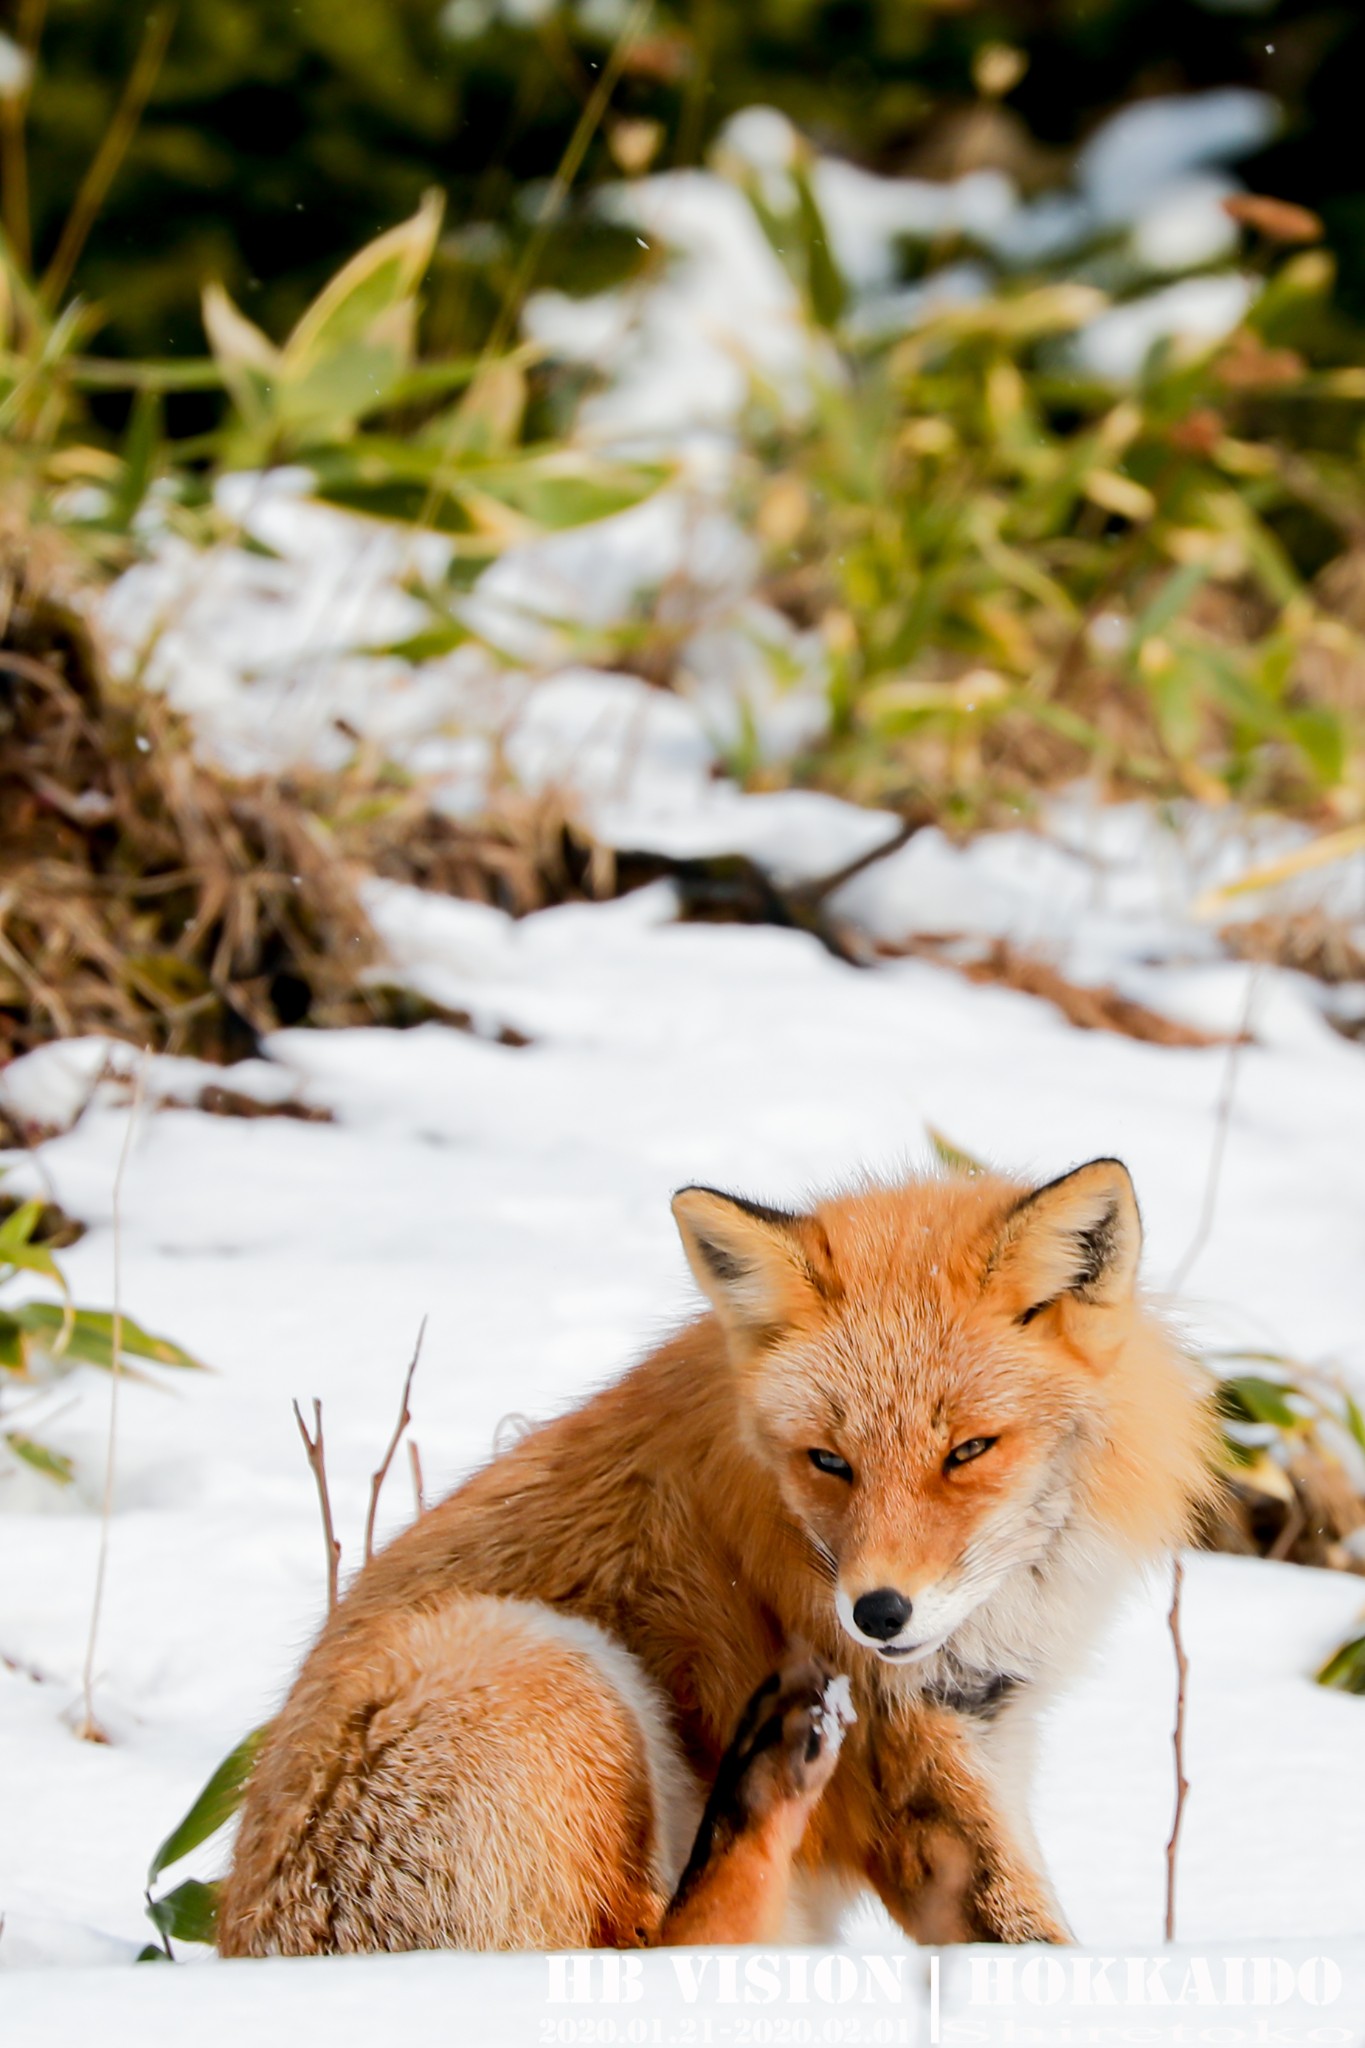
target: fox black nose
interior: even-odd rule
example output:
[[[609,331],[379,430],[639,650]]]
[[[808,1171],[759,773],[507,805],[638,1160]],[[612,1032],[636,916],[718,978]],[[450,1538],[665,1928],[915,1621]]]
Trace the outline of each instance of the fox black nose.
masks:
[[[899,1634],[912,1614],[912,1603],[893,1588],[882,1588],[864,1594],[855,1602],[852,1611],[855,1624],[864,1635],[887,1643]]]

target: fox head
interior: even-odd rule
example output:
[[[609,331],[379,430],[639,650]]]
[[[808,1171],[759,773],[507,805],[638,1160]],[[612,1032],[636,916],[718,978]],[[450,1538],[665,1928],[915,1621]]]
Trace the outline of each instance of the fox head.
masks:
[[[949,1643],[1009,1580],[1045,1579],[1065,1543],[1147,1557],[1180,1537],[1205,1483],[1209,1423],[1185,1367],[1135,1293],[1142,1232],[1131,1180],[1121,1163],[1103,1158],[1038,1189],[986,1175],[924,1180],[835,1199],[794,1215],[691,1186],[673,1200],[688,1262],[722,1325],[747,1449],[766,1466],[850,1637],[887,1663],[921,1661]]]

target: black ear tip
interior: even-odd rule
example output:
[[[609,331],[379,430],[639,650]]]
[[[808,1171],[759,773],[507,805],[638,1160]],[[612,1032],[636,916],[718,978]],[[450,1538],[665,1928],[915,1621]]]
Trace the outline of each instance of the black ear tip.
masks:
[[[1124,1161],[1116,1157],[1105,1155],[1086,1161],[1034,1192],[1041,1195],[1088,1176],[1103,1177],[1115,1185],[1117,1191],[1128,1196],[1135,1206],[1137,1198],[1132,1174]]]
[[[699,1196],[711,1201],[717,1202],[751,1220],[774,1227],[785,1228],[797,1220],[791,1212],[776,1208],[718,1189],[700,1184],[689,1184],[676,1190],[671,1199],[671,1206],[676,1215],[679,1202],[690,1196]]]
[[[1015,1203],[1015,1212],[1023,1211],[1047,1197],[1075,1182],[1082,1176],[1091,1174],[1103,1169],[1110,1171],[1122,1184],[1136,1204],[1136,1196],[1131,1174],[1123,1161],[1115,1157],[1101,1156],[1087,1161],[1028,1191]]]

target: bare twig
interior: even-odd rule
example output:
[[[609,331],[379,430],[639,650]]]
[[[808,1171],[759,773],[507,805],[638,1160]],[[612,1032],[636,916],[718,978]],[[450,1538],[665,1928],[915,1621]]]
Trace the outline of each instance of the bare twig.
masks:
[[[409,1400],[413,1380],[420,1358],[427,1319],[424,1315],[420,1325],[412,1358],[405,1377],[398,1419],[380,1465],[373,1474],[364,1538],[364,1560],[368,1563],[373,1556],[375,1524],[382,1488],[400,1441],[411,1420]]]
[[[469,391],[474,392],[506,349],[545,248],[560,219],[576,177],[634,47],[647,25],[653,0],[636,0],[596,81],[547,188],[536,223],[510,279],[481,356],[480,365]],[[439,454],[416,525],[408,539],[411,551],[419,534],[431,528],[443,494],[447,491],[457,462],[463,413],[454,409],[450,434]]]
[[[310,1437],[297,1401],[293,1402],[293,1409],[308,1461],[314,1476],[320,1506],[327,1556],[328,1615],[335,1610],[338,1599],[338,1584],[341,1547],[335,1536],[326,1471],[321,1402],[315,1398],[313,1402],[314,1420],[314,1435]]]
[[[409,1438],[408,1447],[408,1454],[414,1494],[416,1516],[420,1518],[425,1511],[425,1502],[423,1472],[419,1449],[415,1439]]]
[[[505,293],[493,329],[483,351],[484,364],[492,363],[504,352],[521,309],[525,293],[561,215],[578,172],[633,49],[647,25],[652,0],[639,0],[625,21],[546,190],[535,227]]]
[[[25,136],[27,111],[34,62],[46,14],[46,0],[22,0],[12,35],[27,62],[27,74],[16,90],[6,94],[0,104],[0,190],[4,229],[19,269],[26,272],[31,262],[31,229],[27,153]]]
[[[122,94],[81,183],[39,290],[47,306],[55,307],[65,291],[88,236],[133,139],[162,65],[174,22],[174,11],[168,8],[147,18],[142,43]]]
[[[1294,1497],[1290,1504],[1284,1525],[1266,1555],[1268,1561],[1283,1561],[1288,1558],[1298,1538],[1305,1528],[1307,1519],[1295,1488]]]
[[[1238,1075],[1241,1054],[1249,1039],[1250,1028],[1261,971],[1258,963],[1249,972],[1241,1018],[1237,1031],[1229,1042],[1201,1211],[1193,1236],[1169,1284],[1169,1293],[1179,1294],[1208,1240],[1214,1218]]]
[[[84,1740],[103,1743],[109,1740],[94,1712],[94,1668],[107,1568],[116,1460],[118,1400],[122,1371],[122,1188],[133,1135],[141,1107],[145,1075],[145,1054],[137,1069],[112,1191],[113,1277],[110,1403],[97,1570],[82,1684],[83,1711],[76,1733]]]
[[[1181,1636],[1181,1600],[1184,1578],[1183,1561],[1178,1553],[1174,1556],[1172,1595],[1168,1621],[1175,1657],[1177,1677],[1176,1712],[1173,1734],[1173,1748],[1176,1784],[1176,1798],[1172,1828],[1166,1851],[1167,1869],[1165,1924],[1165,1940],[1171,1943],[1175,1937],[1176,1877],[1178,1848],[1186,1798],[1189,1788],[1184,1769],[1184,1745],[1188,1665]]]

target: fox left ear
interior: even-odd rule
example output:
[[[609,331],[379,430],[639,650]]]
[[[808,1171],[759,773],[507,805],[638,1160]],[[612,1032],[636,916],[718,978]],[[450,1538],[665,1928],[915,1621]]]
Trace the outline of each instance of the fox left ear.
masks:
[[[1066,1295],[1092,1307],[1117,1307],[1132,1299],[1142,1244],[1141,1222],[1134,1189],[1126,1168],[1116,1159],[1098,1159],[1027,1195],[1009,1215],[989,1265],[994,1283],[1009,1290],[1015,1320],[1024,1325]]]
[[[681,1190],[673,1197],[672,1210],[693,1275],[712,1304],[730,1339],[748,1349],[805,1319],[827,1288],[828,1243],[819,1221],[750,1203],[695,1185]]]

